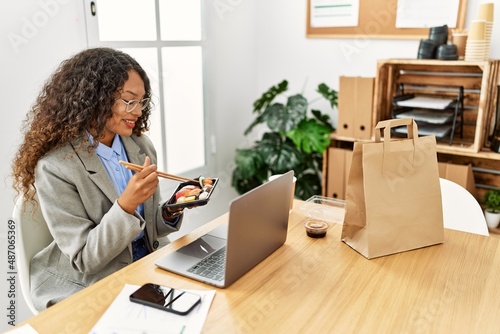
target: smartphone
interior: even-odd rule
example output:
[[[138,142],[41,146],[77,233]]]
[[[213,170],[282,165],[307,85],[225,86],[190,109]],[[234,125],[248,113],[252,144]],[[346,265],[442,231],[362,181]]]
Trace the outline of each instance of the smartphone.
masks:
[[[201,296],[182,290],[172,288],[150,283],[147,283],[130,295],[130,301],[153,307],[180,315],[186,315],[197,305],[201,302]]]

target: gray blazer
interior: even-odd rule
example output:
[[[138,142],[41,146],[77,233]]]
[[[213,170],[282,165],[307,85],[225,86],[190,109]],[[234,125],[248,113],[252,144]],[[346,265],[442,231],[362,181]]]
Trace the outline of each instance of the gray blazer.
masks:
[[[54,240],[51,244],[34,256],[31,262],[30,274],[31,278],[31,295],[36,308],[41,311],[131,263],[132,259],[131,241],[144,229],[150,250],[156,250],[159,245],[158,238],[180,229],[181,221],[174,227],[165,223],[162,218],[159,188],[155,193],[144,205],[144,220],[137,212],[133,215],[126,213],[117,203],[118,194],[97,154],[79,146],[80,142],[74,142],[49,153],[39,161],[36,167],[35,183],[39,202],[38,210],[42,212]],[[156,153],[150,140],[144,135],[140,137],[134,135],[130,137],[121,137],[130,162],[142,165],[147,154],[151,159],[152,163],[156,163]]]

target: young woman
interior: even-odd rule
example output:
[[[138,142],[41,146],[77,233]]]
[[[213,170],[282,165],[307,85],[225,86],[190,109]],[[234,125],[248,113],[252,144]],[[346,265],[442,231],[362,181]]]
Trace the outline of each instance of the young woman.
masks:
[[[24,139],[13,161],[14,188],[24,196],[24,201],[37,201],[36,208],[41,211],[55,241],[32,258],[30,273],[32,298],[37,309],[42,310],[146,255],[159,247],[158,238],[179,230],[183,211],[171,212],[160,203],[155,150],[151,142],[143,133],[148,130],[148,122],[151,110],[151,87],[146,73],[134,59],[125,53],[110,48],[96,48],[83,51],[63,62],[46,83],[24,122]],[[134,174],[117,162],[121,160],[142,165],[143,171]]]

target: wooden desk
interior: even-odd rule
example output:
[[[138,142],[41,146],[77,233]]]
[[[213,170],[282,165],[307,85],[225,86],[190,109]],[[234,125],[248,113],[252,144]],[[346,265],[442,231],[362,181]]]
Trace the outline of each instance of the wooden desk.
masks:
[[[227,220],[226,214],[169,245],[52,307],[27,321],[40,333],[87,333],[126,283],[139,285],[149,282],[190,289],[217,289],[216,294],[204,328],[204,333],[499,333],[498,312],[500,305],[500,239],[449,230],[445,230],[444,244],[370,260],[366,259],[340,241],[341,225],[334,225],[324,239],[307,238],[301,222],[303,217],[295,209],[290,216],[288,240],[285,245],[227,289],[218,289],[155,268],[155,259],[185,244]]]

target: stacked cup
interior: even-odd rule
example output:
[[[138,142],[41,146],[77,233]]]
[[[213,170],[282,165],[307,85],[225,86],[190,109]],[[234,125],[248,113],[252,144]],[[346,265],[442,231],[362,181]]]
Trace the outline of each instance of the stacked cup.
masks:
[[[441,26],[431,27],[429,30],[429,39],[435,41],[438,46],[444,44],[446,44],[448,39],[448,25],[445,25]]]
[[[417,56],[418,59],[435,59],[450,60],[454,60],[458,59],[457,47],[454,45],[447,45],[448,37],[448,25],[442,25],[444,26],[431,27],[429,31],[429,39],[421,40],[419,46]]]
[[[476,19],[485,21],[485,38],[486,42],[485,53],[485,60],[488,60],[489,58],[492,31],[493,27],[494,9],[494,2],[486,2],[480,4],[478,14]]]
[[[437,48],[436,55],[436,59],[445,60],[457,60],[459,56],[458,57],[458,52],[457,45],[451,44],[442,44]]]
[[[486,24],[485,20],[473,20],[470,27],[465,51],[465,61],[481,61],[485,60],[486,48],[485,26]]]
[[[424,39],[426,40],[421,40],[419,46],[417,56],[418,59],[435,59],[436,54],[436,50],[438,46],[438,45],[435,40],[428,39]]]
[[[476,20],[473,20],[470,28],[465,51],[465,60],[474,61],[483,61],[489,59],[491,41],[491,37],[493,25],[494,7],[494,2],[484,2],[480,4]]]

